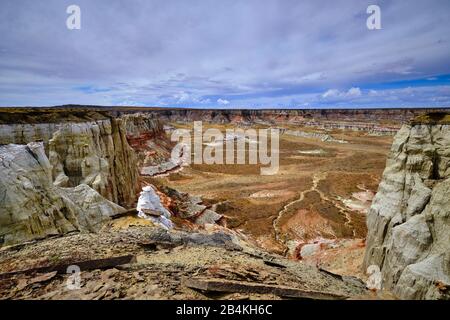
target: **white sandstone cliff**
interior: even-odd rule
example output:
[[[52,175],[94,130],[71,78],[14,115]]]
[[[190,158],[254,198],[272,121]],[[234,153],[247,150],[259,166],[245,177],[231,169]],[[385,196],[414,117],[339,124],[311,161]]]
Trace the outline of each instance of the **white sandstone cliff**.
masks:
[[[84,119],[76,119],[72,121],[62,121],[53,123],[7,124],[0,124],[0,144],[26,144],[30,142],[43,141],[46,153],[52,166],[51,174],[56,185],[62,187],[74,187],[80,184],[87,184],[109,200],[115,203],[128,207],[133,207],[139,190],[137,160],[136,155],[127,142],[125,125],[121,119],[107,118],[88,121]]]
[[[383,288],[390,290],[398,297],[404,299],[450,299],[450,125],[442,124],[416,124],[414,125],[404,125],[395,137],[378,192],[368,213],[367,220],[368,231],[367,246],[364,264],[365,268],[375,265],[381,268]]]
[[[26,145],[20,145],[12,144],[0,146],[0,245],[8,245],[41,238],[52,235],[62,234],[74,231],[88,231],[93,232],[98,231],[104,222],[109,220],[110,216],[125,211],[122,207],[107,200],[86,184],[81,184],[74,188],[62,188],[54,185],[52,177],[52,167],[44,151],[44,146],[42,142],[32,142]]]

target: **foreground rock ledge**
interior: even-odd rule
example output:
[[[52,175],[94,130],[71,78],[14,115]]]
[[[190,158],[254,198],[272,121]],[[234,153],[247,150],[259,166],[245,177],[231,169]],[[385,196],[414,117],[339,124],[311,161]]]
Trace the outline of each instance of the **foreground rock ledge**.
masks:
[[[256,248],[252,247],[225,228],[212,232],[186,232],[178,230],[167,231],[150,225],[141,225],[147,220],[125,217],[110,222],[107,226],[95,234],[81,233],[0,249],[0,299],[185,299],[279,299],[283,298],[312,299],[335,299],[360,297],[368,294],[363,283],[356,281],[348,281],[321,271],[315,267],[286,259],[281,256],[270,256]],[[64,267],[72,264],[80,265],[81,271],[81,288],[74,290],[66,288],[70,274],[64,273]],[[134,219],[135,226],[121,227],[121,219]],[[205,287],[200,287],[198,282],[193,284],[192,279],[203,279],[209,284]],[[267,264],[269,258],[273,263]],[[222,289],[218,290],[218,284]]]

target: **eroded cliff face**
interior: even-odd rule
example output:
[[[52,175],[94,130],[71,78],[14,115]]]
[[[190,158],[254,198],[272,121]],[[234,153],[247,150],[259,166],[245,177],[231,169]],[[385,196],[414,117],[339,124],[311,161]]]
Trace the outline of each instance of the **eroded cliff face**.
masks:
[[[332,109],[325,110],[313,109],[292,109],[288,110],[276,109],[249,110],[243,109],[217,110],[191,109],[151,110],[145,111],[169,122],[185,122],[200,121],[225,124],[232,123],[239,125],[261,124],[270,125],[298,125],[330,130],[350,130],[367,132],[372,135],[394,135],[399,129],[403,123],[407,123],[411,118],[431,111],[432,109]],[[440,111],[440,109],[435,109],[432,111]]]
[[[74,231],[88,231],[93,232],[98,231],[101,226],[110,216],[125,211],[122,207],[104,198],[97,192],[86,184],[81,184],[74,188],[62,188],[53,184],[52,167],[44,151],[44,146],[42,142],[32,142],[26,145],[20,145],[12,144],[0,146],[0,199],[1,203],[0,210],[0,245],[8,245],[53,235],[63,234]]]
[[[248,122],[257,123],[261,121],[276,123],[293,123],[300,122],[304,123],[317,121],[323,124],[326,122],[332,122],[341,123],[346,122],[350,125],[357,123],[384,123],[399,124],[407,122],[419,114],[428,113],[432,109],[283,109],[217,109],[213,110],[203,109],[161,109],[153,110],[149,109],[148,112],[153,112],[163,119],[173,121],[189,121],[200,120],[217,123],[242,122]]]
[[[116,203],[129,207],[135,203],[138,189],[138,177],[136,157],[133,151],[127,143],[125,127],[121,120],[110,119],[84,123],[62,125],[53,135],[48,143],[49,159],[53,167],[53,177],[57,186],[71,187],[86,183],[106,198]]]
[[[128,142],[137,155],[139,167],[150,166],[159,164],[169,158],[173,145],[167,137],[164,129],[163,122],[159,119],[158,115],[146,113],[135,113],[133,114],[126,114],[121,116],[122,121],[125,123],[126,135]]]
[[[364,264],[366,269],[372,265],[380,266],[382,275],[382,284],[385,289],[392,290],[397,297],[407,299],[450,299],[450,293],[450,124],[417,124],[403,126],[396,136],[392,147],[378,192],[367,215],[368,237]]]
[[[134,206],[139,189],[138,180],[137,158],[127,141],[125,124],[121,119],[117,119],[98,116],[95,120],[71,117],[70,115],[62,121],[43,123],[16,123],[0,125],[0,144],[25,144],[36,141],[44,141],[46,152],[52,167],[51,174],[56,186],[63,187],[74,187],[80,184],[85,184],[91,187],[107,199],[115,203],[128,207]],[[31,119],[30,122],[39,121],[39,119]]]
[[[9,119],[0,124],[0,159],[2,167],[2,176],[0,180],[0,239],[3,244],[12,244],[56,234],[63,234],[74,231],[97,231],[110,216],[135,205],[140,187],[136,154],[128,144],[125,123],[122,119],[115,119],[107,114],[94,112],[70,113],[40,112],[35,114],[31,112],[20,117],[13,113]]]

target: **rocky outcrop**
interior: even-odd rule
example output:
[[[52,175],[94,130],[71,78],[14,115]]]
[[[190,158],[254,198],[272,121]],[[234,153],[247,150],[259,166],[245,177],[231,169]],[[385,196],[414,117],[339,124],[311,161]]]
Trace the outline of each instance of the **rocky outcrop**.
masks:
[[[127,141],[125,123],[120,119],[109,118],[105,116],[96,114],[94,121],[91,117],[84,116],[77,117],[68,113],[64,118],[50,119],[43,118],[43,120],[51,120],[56,122],[40,123],[39,115],[28,119],[29,123],[20,123],[0,124],[0,144],[25,144],[35,141],[43,141],[52,168],[51,172],[55,185],[62,187],[74,187],[80,184],[87,184],[109,200],[115,203],[131,208],[136,202],[139,189],[138,178],[137,158]]]
[[[382,286],[400,298],[409,299],[450,299],[450,129],[450,125],[445,124],[416,123],[403,126],[395,137],[378,192],[368,213],[367,224],[369,230],[364,264],[366,269],[372,265],[380,266],[382,275]]]
[[[351,277],[340,277],[308,265],[265,253],[248,243],[242,235],[220,227],[209,230],[189,232],[178,230],[166,230],[149,225],[138,225],[119,227],[127,217],[114,220],[111,229],[105,228],[95,234],[78,234],[46,240],[21,246],[20,250],[0,250],[0,276],[2,280],[0,288],[0,299],[40,299],[44,300],[79,299],[89,300],[130,299],[158,299],[197,300],[226,299],[243,300],[293,298],[309,299],[362,298],[367,295],[364,284]],[[76,264],[83,268],[81,287],[69,291],[64,284],[72,284],[70,274],[66,274],[67,266]],[[208,284],[206,288],[196,286],[195,282]],[[41,257],[58,257],[46,260]],[[212,288],[213,283],[221,285]]]
[[[126,114],[121,117],[125,123],[127,135],[130,138],[134,138],[142,136],[140,135],[145,135],[150,138],[161,137],[164,133],[163,123],[159,120],[157,116],[151,114],[137,113],[131,114]]]
[[[4,181],[5,201],[1,201],[2,218],[0,222],[0,241],[7,244],[20,242],[56,234],[62,234],[73,231],[95,231],[104,223],[104,218],[123,209],[114,203],[130,208],[135,206],[140,187],[139,166],[153,163],[159,168],[161,160],[170,157],[171,143],[167,137],[162,123],[152,114],[133,113],[116,117],[109,113],[101,111],[63,112],[59,109],[39,110],[22,113],[18,112],[4,114],[0,110],[0,141],[2,156],[13,162],[16,157],[24,162],[17,166],[10,166],[8,175],[12,178]],[[190,213],[190,218],[202,224],[212,223],[222,217],[204,206],[198,210]],[[27,172],[43,167],[32,184],[23,187],[11,176],[18,175],[26,180]],[[30,154],[39,161],[39,166],[31,162]],[[30,189],[29,193],[23,194],[23,188]],[[27,210],[21,209],[25,202]],[[31,148],[38,144],[39,148]]]
[[[53,235],[63,234],[74,231],[98,231],[104,222],[108,220],[110,216],[124,211],[125,209],[107,200],[86,184],[81,184],[74,188],[61,188],[53,184],[52,171],[52,166],[44,151],[44,146],[42,142],[33,142],[26,145],[20,145],[12,144],[0,146],[0,166],[1,170],[0,181],[0,245],[8,245]]]
[[[136,202],[138,176],[136,158],[134,153],[127,143],[124,124],[120,120],[110,119],[87,123],[71,124],[62,125],[53,135],[48,143],[49,159],[53,167],[53,177],[56,185],[72,187],[81,184],[87,184],[97,191],[106,198],[116,203],[130,207]]]
[[[219,214],[212,210],[207,206],[203,204],[203,200],[199,197],[189,195],[189,194],[180,192],[176,190],[166,186],[161,188],[161,192],[162,192],[171,199],[170,209],[180,218],[189,220],[196,224],[200,225],[220,223],[223,217],[223,216]]]
[[[159,117],[154,114],[137,113],[133,114],[126,114],[121,116],[122,121],[125,123],[127,140],[129,144],[137,154],[139,167],[153,166],[158,165],[170,157],[170,152],[173,146],[168,138],[164,129],[163,122],[159,120]]]
[[[340,139],[333,138],[331,135],[323,133],[313,132],[307,132],[299,130],[286,130],[282,133],[288,135],[307,138],[318,139],[324,142],[346,143],[348,143],[347,141]]]

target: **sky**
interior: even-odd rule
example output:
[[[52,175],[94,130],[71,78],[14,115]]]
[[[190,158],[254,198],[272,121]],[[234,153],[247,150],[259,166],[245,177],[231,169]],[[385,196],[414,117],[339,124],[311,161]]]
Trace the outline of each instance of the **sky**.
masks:
[[[330,108],[450,107],[450,1],[446,0],[310,0],[151,0],[0,0],[0,106],[47,106],[67,104],[215,108]],[[373,4],[378,5],[381,13],[381,30],[368,30],[366,23],[368,18],[367,7]],[[81,11],[81,30],[71,30],[65,25],[69,15],[66,10],[69,5],[78,5]]]

